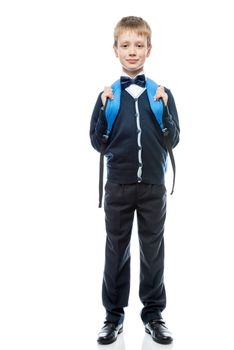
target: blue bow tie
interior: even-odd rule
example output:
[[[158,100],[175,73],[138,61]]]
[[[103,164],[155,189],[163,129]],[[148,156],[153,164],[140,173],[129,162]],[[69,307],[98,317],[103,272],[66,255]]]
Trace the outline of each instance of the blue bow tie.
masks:
[[[122,90],[123,89],[125,89],[132,84],[134,84],[138,85],[142,87],[145,87],[145,75],[143,74],[141,75],[139,75],[132,79],[132,78],[125,76],[121,76],[120,81]]]

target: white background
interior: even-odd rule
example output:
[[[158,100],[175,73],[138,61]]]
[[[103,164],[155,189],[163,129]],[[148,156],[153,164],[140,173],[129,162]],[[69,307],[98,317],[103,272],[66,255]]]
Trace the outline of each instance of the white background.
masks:
[[[233,349],[233,260],[233,154],[232,128],[233,122],[233,12],[230,1],[187,1],[183,0],[143,1],[61,1],[57,0],[23,1],[2,0],[0,7],[0,121],[0,349],[34,349],[97,349],[96,337],[104,319],[104,311],[101,305],[101,287],[104,258],[105,231],[103,210],[98,208],[98,153],[90,146],[89,135],[90,117],[99,92],[120,76],[121,68],[112,51],[113,29],[119,19],[127,15],[142,16],[151,25],[153,50],[145,65],[146,75],[171,89],[176,101],[181,127],[181,144],[176,148],[177,176],[175,194],[168,197],[168,213],[165,236],[166,244],[166,264],[165,275],[168,299],[168,305],[164,315],[175,339],[174,344],[167,349]],[[124,334],[107,349],[130,350],[144,350],[165,348],[155,344],[145,332],[139,316],[141,307],[138,297],[139,258],[136,226],[132,238],[132,283],[129,306],[127,310]],[[171,187],[171,170],[169,169],[167,187]]]

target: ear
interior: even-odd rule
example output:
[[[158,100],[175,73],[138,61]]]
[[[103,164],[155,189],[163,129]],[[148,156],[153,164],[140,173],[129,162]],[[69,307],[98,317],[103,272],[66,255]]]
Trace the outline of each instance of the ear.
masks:
[[[116,45],[113,45],[114,52],[116,57],[118,57],[118,50]]]
[[[146,57],[150,57],[149,56],[151,52],[152,46],[153,45],[148,46],[147,50]]]

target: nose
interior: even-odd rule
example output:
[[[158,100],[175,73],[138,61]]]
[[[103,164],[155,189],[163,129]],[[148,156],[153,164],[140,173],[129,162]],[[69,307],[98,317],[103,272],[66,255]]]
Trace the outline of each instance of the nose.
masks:
[[[135,46],[130,46],[129,49],[129,55],[131,56],[135,56],[136,55],[136,51]]]

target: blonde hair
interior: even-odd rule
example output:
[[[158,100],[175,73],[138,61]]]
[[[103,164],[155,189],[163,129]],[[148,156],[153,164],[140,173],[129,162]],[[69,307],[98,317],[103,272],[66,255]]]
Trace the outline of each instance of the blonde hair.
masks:
[[[126,16],[128,17],[123,17],[117,24],[114,30],[114,46],[117,46],[118,38],[121,33],[128,30],[137,32],[138,35],[143,35],[147,37],[147,43],[148,47],[151,46],[151,29],[147,22],[140,17],[130,16]]]

